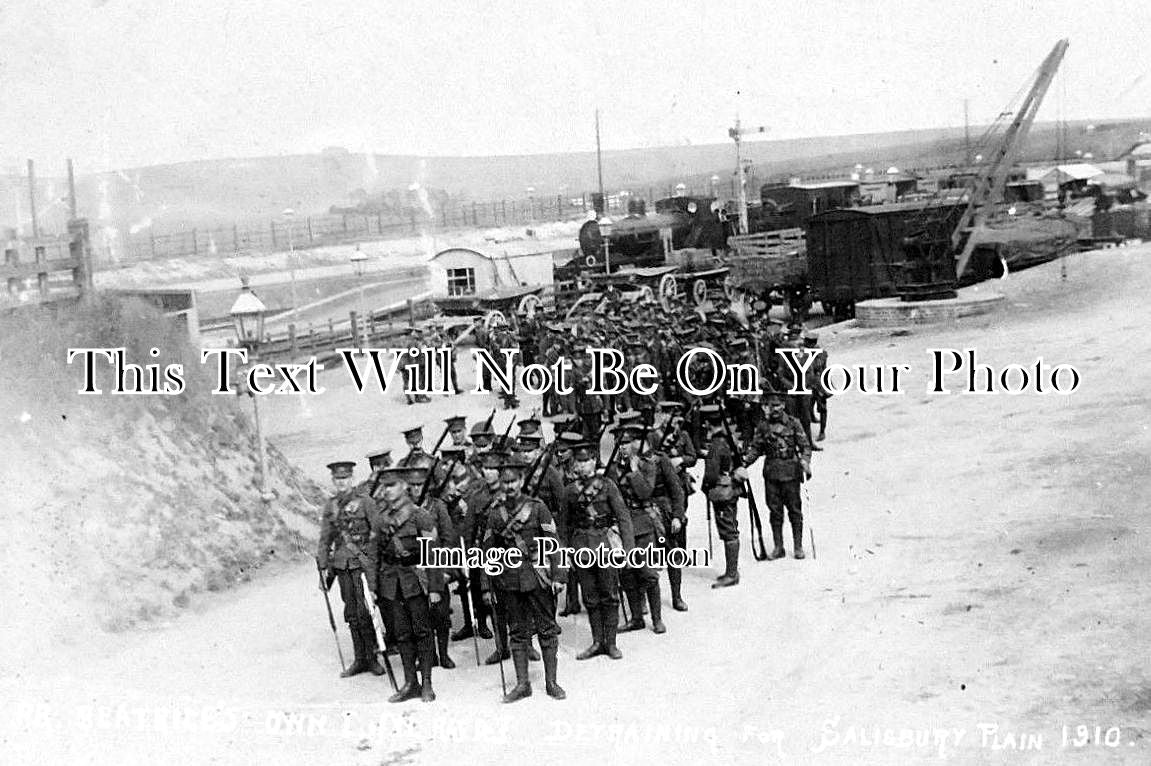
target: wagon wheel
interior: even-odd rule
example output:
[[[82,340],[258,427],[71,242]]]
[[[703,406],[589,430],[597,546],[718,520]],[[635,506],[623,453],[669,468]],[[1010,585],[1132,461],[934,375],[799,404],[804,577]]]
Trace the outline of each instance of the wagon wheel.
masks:
[[[640,295],[638,301],[645,304],[654,303],[656,300],[654,293],[651,287],[647,285],[642,285],[638,291]]]
[[[679,293],[677,282],[672,274],[665,274],[661,279],[658,287],[659,301],[665,311],[670,311],[672,301],[677,298]]]
[[[484,319],[485,328],[489,331],[493,330],[497,326],[507,326],[507,319],[501,311],[494,309],[487,313]]]
[[[539,308],[540,304],[540,300],[539,296],[532,294],[523,296],[517,308],[517,313],[524,315],[529,319],[533,318],[535,313]]]
[[[698,304],[703,303],[707,298],[707,283],[702,279],[696,279],[692,285],[692,295],[695,303]]]
[[[738,297],[741,292],[734,279],[729,275],[723,279],[723,287],[724,293],[728,300],[733,301]]]

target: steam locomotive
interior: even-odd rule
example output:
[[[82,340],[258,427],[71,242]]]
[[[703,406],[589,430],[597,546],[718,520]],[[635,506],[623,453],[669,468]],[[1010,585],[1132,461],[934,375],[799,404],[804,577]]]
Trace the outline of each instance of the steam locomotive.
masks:
[[[712,197],[669,197],[656,201],[654,214],[648,214],[643,200],[630,200],[628,208],[628,215],[607,226],[593,220],[585,223],[579,233],[580,252],[567,267],[573,271],[612,272],[623,266],[644,267],[663,265],[667,251],[688,248],[697,248],[721,251],[726,247],[728,227]]]

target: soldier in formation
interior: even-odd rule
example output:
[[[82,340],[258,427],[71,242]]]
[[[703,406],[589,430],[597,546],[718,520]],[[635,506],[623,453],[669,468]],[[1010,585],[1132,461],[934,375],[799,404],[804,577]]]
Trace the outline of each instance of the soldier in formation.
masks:
[[[557,659],[559,628],[555,619],[556,597],[568,575],[555,554],[545,561],[537,560],[537,538],[556,538],[556,525],[552,515],[543,502],[523,492],[526,464],[514,460],[500,465],[502,491],[498,502],[491,510],[482,543],[484,548],[518,549],[521,554],[520,564],[492,577],[483,576],[485,602],[494,604],[506,619],[510,636],[511,653],[516,675],[516,685],[504,698],[504,702],[514,702],[532,695],[529,674],[529,662],[532,635],[538,636],[545,672],[545,690],[552,698],[565,699],[566,693],[557,683]]]
[[[335,492],[325,505],[321,518],[319,541],[316,559],[319,570],[327,587],[334,581],[338,584],[344,607],[343,616],[351,634],[354,650],[354,662],[340,674],[345,678],[365,672],[383,676],[385,670],[376,659],[377,643],[364,587],[366,574],[369,585],[374,574],[374,563],[368,555],[372,523],[376,515],[376,507],[371,498],[355,490],[352,485],[354,462],[338,461],[328,464]]]
[[[514,338],[509,328],[478,329],[476,338],[493,349],[517,344],[540,362],[566,356],[574,362],[573,394],[548,397],[544,413],[553,415],[554,441],[548,444],[535,414],[495,429],[495,413],[468,428],[466,416],[448,417],[443,434],[429,454],[421,426],[402,431],[407,452],[395,465],[387,448],[369,454],[370,477],[353,486],[351,463],[330,464],[336,492],[324,507],[317,561],[326,585],[338,582],[356,658],[342,675],[382,674],[372,612],[377,606],[388,644],[400,653],[404,682],[390,700],[433,699],[432,667],[454,668],[448,649],[452,641],[495,640],[488,663],[512,662],[517,680],[504,699],[510,703],[531,695],[530,661],[542,658],[546,693],[559,700],[567,696],[557,682],[558,596],[566,590],[561,617],[586,612],[592,640],[576,659],[622,658],[616,633],[646,627],[645,612],[655,633],[665,632],[658,570],[645,561],[627,570],[580,560],[566,573],[558,560],[538,561],[526,555],[522,564],[494,577],[475,571],[419,567],[421,539],[441,548],[516,548],[534,555],[534,540],[549,537],[573,549],[633,550],[687,548],[687,497],[694,492],[693,467],[702,462],[702,491],[723,547],[725,568],[712,587],[721,588],[740,583],[738,504],[748,494],[747,469],[760,458],[774,546],[767,558],[784,558],[783,521],[790,523],[795,558],[804,559],[801,482],[811,477],[811,422],[819,422],[821,440],[827,426],[826,397],[819,380],[826,363],[821,353],[807,376],[811,399],[779,395],[794,383],[791,367],[776,357],[777,348],[816,348],[817,336],[716,305],[711,312],[618,301],[604,314],[582,313],[563,322],[543,311]],[[766,384],[764,396],[695,395],[678,386],[676,363],[686,350],[702,346],[714,349],[728,362],[756,363]],[[588,347],[624,348],[630,363],[650,362],[659,372],[660,385],[655,395],[589,395]],[[672,608],[686,612],[680,569],[667,567]],[[450,633],[453,590],[459,601],[462,627]],[[601,466],[605,433],[616,443],[614,456]],[[687,371],[693,381],[705,381],[709,370],[698,362]],[[630,606],[620,627],[621,596]]]

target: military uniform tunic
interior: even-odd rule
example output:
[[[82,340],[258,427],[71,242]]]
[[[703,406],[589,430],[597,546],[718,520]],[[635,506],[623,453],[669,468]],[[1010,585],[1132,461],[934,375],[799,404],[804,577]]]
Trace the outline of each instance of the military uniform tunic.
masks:
[[[361,571],[366,572],[371,579],[373,570],[367,552],[373,520],[377,514],[373,500],[354,488],[337,494],[328,500],[322,513],[316,563],[322,569],[330,569],[335,573],[344,605],[344,619],[352,630],[371,627],[371,621],[360,576]]]
[[[551,589],[552,582],[565,582],[568,575],[555,553],[546,561],[537,561],[537,539],[546,538],[556,540],[556,525],[551,513],[540,500],[521,494],[513,496],[503,495],[491,510],[482,546],[488,550],[495,548],[517,548],[522,555],[519,565],[492,576],[483,574],[484,590],[495,589],[497,601],[506,616],[511,645],[527,650],[533,633],[539,636],[541,649],[554,648],[558,643],[559,628],[555,620],[555,597]]]
[[[369,545],[369,556],[377,572],[375,593],[391,613],[396,633],[396,641],[402,649],[414,643],[420,645],[421,652],[431,652],[431,621],[427,596],[429,589],[429,573],[416,566],[420,561],[420,537],[436,540],[435,523],[429,513],[415,504],[406,495],[389,507],[385,506],[376,516],[372,527]]]
[[[607,477],[594,476],[577,479],[565,487],[563,506],[563,526],[569,531],[570,547],[595,549],[602,545],[609,549],[630,550],[635,544],[631,515],[625,506],[616,483]],[[590,610],[602,607],[618,608],[619,569],[594,565],[587,567],[575,566],[585,608]]]
[[[811,452],[810,443],[802,425],[796,418],[784,413],[780,419],[762,421],[757,428],[745,453],[745,461],[750,465],[760,456],[764,457],[763,474],[765,485],[765,499],[770,511],[770,518],[773,529],[782,525],[784,509],[793,525],[802,522],[802,501],[800,495],[800,484],[803,480],[806,467],[810,464]]]

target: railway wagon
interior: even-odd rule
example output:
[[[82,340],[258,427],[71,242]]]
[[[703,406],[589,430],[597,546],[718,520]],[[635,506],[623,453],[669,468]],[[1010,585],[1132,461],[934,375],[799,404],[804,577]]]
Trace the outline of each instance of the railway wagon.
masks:
[[[933,232],[950,234],[964,209],[961,203],[949,201],[894,203],[832,210],[810,217],[806,230],[807,274],[812,293],[818,297],[825,313],[838,321],[854,316],[854,307],[858,301],[895,295],[899,286],[905,283],[912,254],[905,250],[906,242],[926,229]]]

